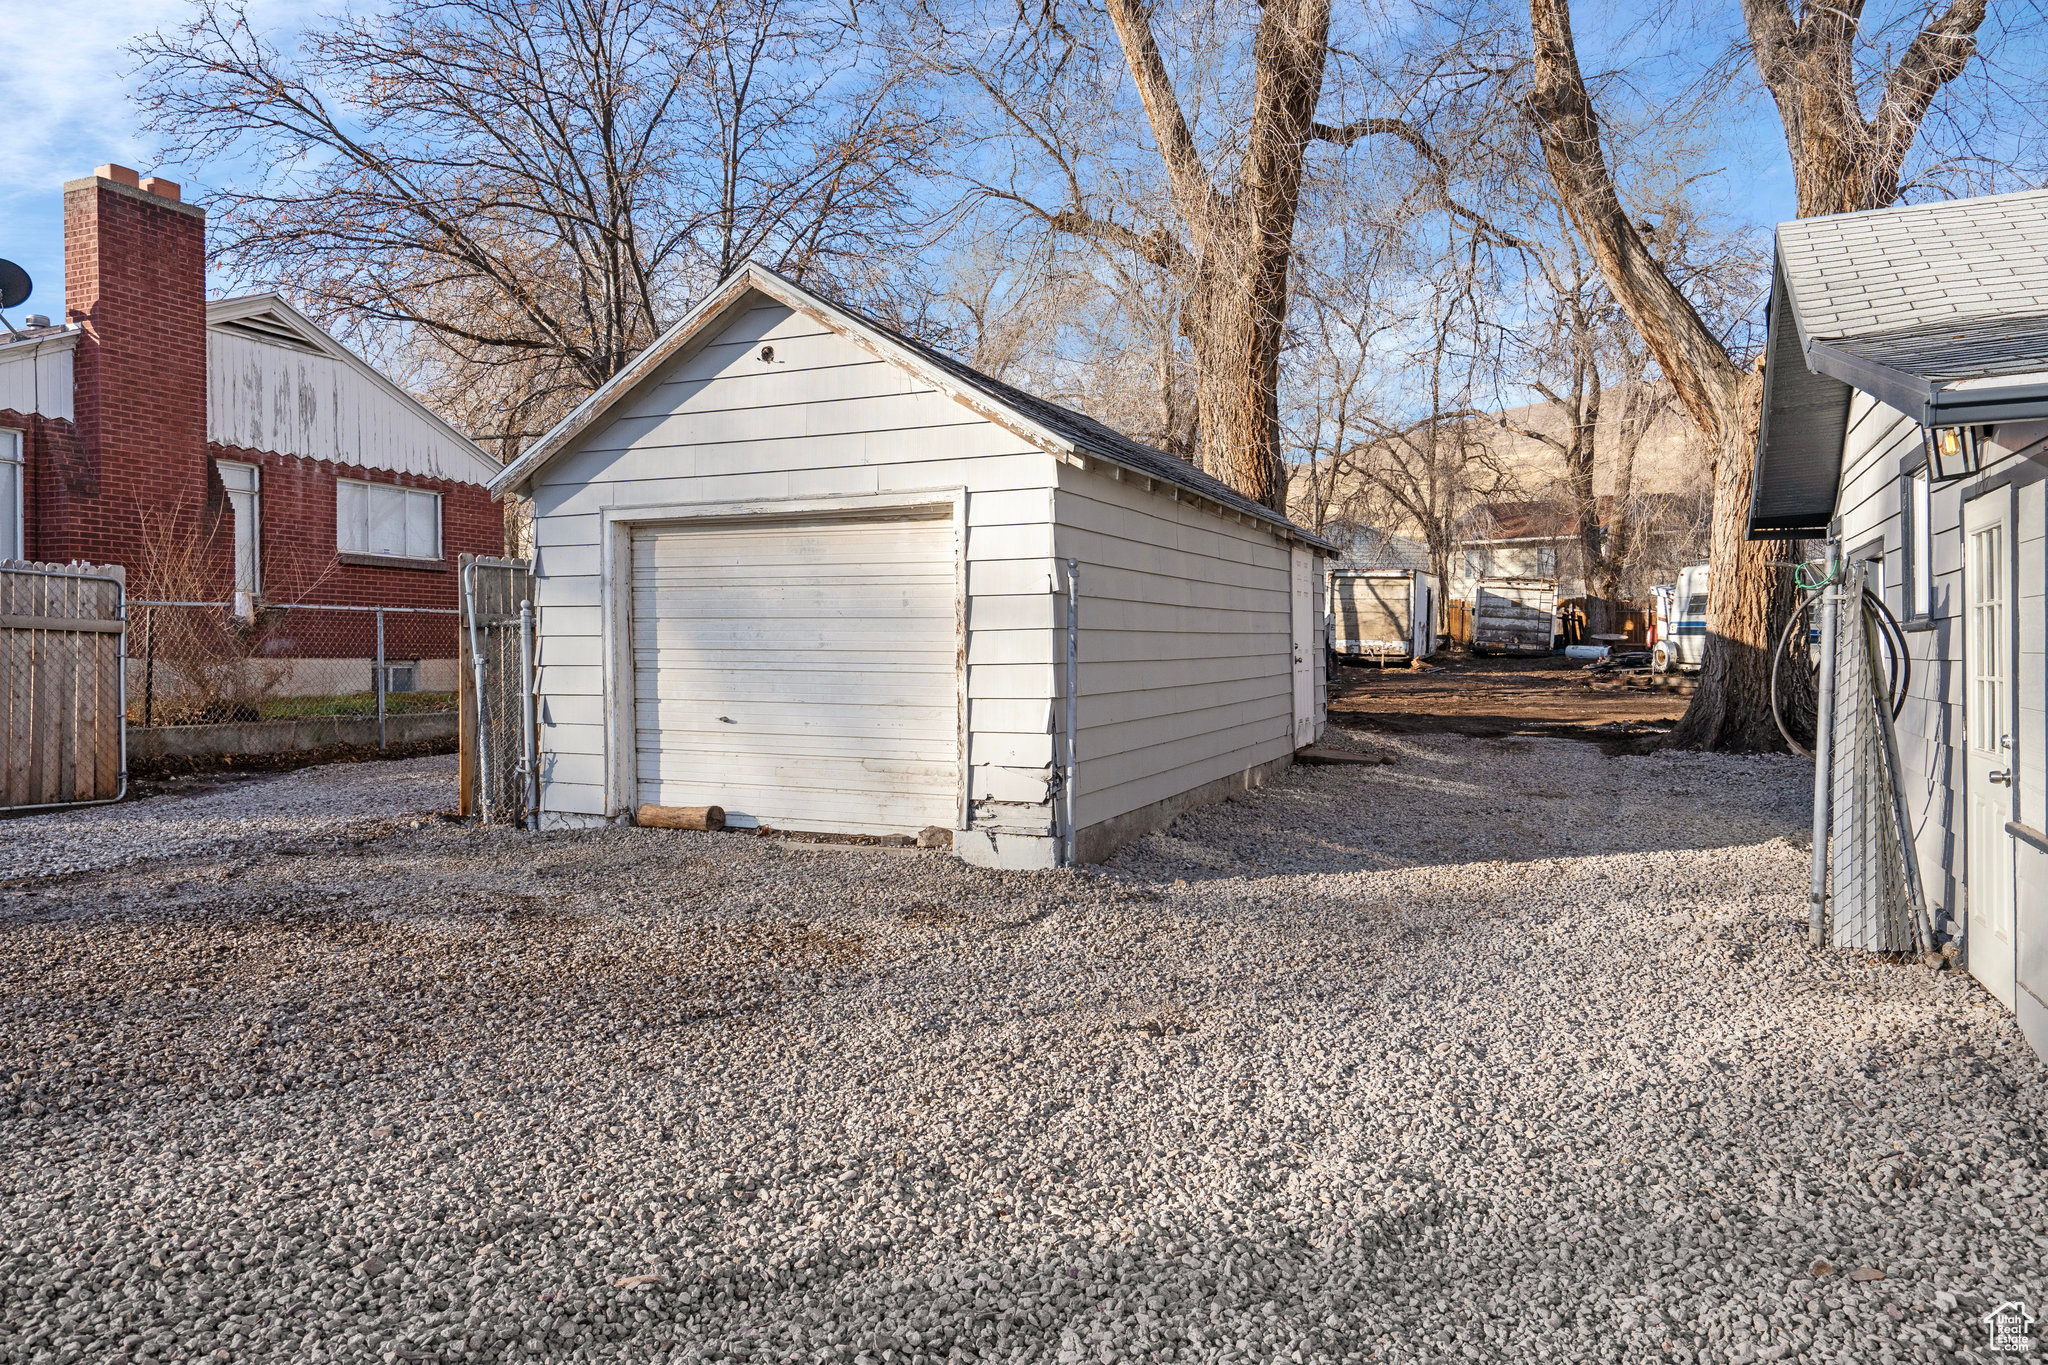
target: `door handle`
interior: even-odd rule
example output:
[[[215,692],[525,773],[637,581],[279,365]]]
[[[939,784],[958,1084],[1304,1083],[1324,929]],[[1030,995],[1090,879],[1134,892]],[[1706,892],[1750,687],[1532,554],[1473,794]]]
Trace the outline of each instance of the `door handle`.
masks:
[[[1991,783],[2010,787],[2012,783],[2012,772],[2008,769],[1988,772],[1985,779]]]

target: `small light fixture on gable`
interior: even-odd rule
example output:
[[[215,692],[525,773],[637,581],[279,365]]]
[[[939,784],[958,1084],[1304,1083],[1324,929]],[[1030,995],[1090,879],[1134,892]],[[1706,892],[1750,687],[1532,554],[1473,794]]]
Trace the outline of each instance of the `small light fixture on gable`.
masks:
[[[1981,450],[1978,430],[1974,427],[1939,427],[1923,429],[1923,442],[1933,483],[1944,483],[1967,477],[1981,471]]]
[[[772,345],[764,345],[759,352],[759,357],[762,362],[766,363],[773,362],[775,356],[775,352]]]

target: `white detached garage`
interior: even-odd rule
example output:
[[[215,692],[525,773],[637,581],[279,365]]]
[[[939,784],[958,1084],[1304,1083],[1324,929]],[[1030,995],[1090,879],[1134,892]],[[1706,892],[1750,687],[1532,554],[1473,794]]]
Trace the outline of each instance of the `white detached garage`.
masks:
[[[1203,802],[1258,785],[1322,732],[1324,542],[1173,457],[1001,383],[819,298],[760,266],[746,267],[492,481],[492,492],[529,495],[535,515],[542,825],[555,827],[627,819],[638,804],[726,807],[730,824],[845,833],[912,834],[937,824],[969,861],[1016,867],[1055,866],[1067,841],[1067,563],[1078,561],[1071,846],[1085,862]]]

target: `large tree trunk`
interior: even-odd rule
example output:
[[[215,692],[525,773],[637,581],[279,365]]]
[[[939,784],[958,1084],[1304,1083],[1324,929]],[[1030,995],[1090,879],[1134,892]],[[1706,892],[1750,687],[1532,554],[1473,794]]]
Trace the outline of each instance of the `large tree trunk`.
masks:
[[[1192,339],[1197,365],[1197,460],[1201,467],[1248,497],[1278,511],[1284,511],[1288,478],[1281,443],[1277,404],[1278,370],[1286,292],[1286,260],[1275,263],[1255,258],[1246,270],[1207,269]]]
[[[1278,414],[1279,369],[1304,160],[1323,81],[1330,16],[1330,0],[1274,0],[1264,7],[1253,43],[1254,87],[1241,168],[1228,189],[1219,186],[1203,161],[1165,65],[1143,0],[1110,0],[1107,7],[1154,136],[1176,207],[1195,249],[1170,254],[1196,280],[1184,315],[1197,363],[1198,463],[1248,497],[1284,515],[1287,479]]]
[[[1695,694],[1670,741],[1677,746],[1745,752],[1782,750],[1785,746],[1770,705],[1772,647],[1793,606],[1791,575],[1778,565],[1778,543],[1749,540],[1746,535],[1754,471],[1754,437],[1762,389],[1761,375],[1754,372],[1744,377],[1739,396],[1743,419],[1734,447],[1724,446],[1715,453],[1715,493],[1710,555],[1709,642]]]
[[[1732,749],[1781,749],[1769,693],[1769,652],[1773,604],[1785,595],[1769,548],[1745,540],[1761,377],[1741,370],[1670,278],[1621,204],[1601,146],[1599,121],[1581,75],[1572,36],[1568,0],[1530,0],[1535,75],[1525,107],[1537,127],[1549,172],[1569,215],[1612,292],[1670,380],[1689,416],[1716,452],[1716,489],[1707,648],[1701,681],[1672,740],[1679,745]]]

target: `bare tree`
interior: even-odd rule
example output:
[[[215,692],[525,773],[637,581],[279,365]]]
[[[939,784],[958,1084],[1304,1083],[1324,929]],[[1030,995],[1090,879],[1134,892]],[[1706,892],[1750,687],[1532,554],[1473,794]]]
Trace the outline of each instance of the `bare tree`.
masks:
[[[1525,102],[1556,190],[1608,287],[1656,359],[1691,419],[1709,441],[1716,473],[1708,650],[1700,684],[1672,742],[1693,747],[1764,750],[1782,747],[1770,709],[1770,649],[1778,625],[1790,609],[1790,578],[1774,569],[1772,547],[1745,538],[1761,390],[1761,373],[1742,362],[1708,326],[1657,255],[1655,234],[1625,211],[1602,147],[1600,124],[1574,48],[1568,0],[1529,0],[1535,70]],[[1982,0],[1959,0],[1917,35],[1892,73],[1899,98],[1886,97],[1875,120],[1861,115],[1854,73],[1860,2],[1811,6],[1794,22],[1788,0],[1750,0],[1744,7],[1761,71],[1784,115],[1803,213],[1880,206],[1896,197],[1900,168],[1934,96],[1968,61],[1984,11]]]
[[[1111,279],[1138,297],[1147,278],[1164,278],[1155,304],[1131,307],[1169,324],[1187,344],[1194,374],[1194,412],[1163,426],[1191,430],[1197,462],[1247,495],[1279,510],[1287,494],[1279,390],[1300,215],[1310,183],[1309,150],[1318,141],[1343,149],[1385,144],[1428,186],[1447,185],[1447,162],[1430,141],[1428,89],[1454,104],[1458,61],[1424,63],[1406,90],[1373,88],[1371,98],[1386,112],[1327,123],[1320,112],[1332,50],[1329,0],[1284,0],[1261,8],[1249,33],[1237,29],[1235,18],[1197,5],[1175,11],[1134,0],[1106,0],[1110,36],[1097,35],[1078,9],[1003,18],[967,5],[962,16],[935,3],[915,4],[902,47],[930,69],[975,91],[991,114],[981,142],[997,154],[965,171],[979,196],[1002,203],[1049,232],[1092,244]],[[1162,396],[1176,393],[1177,341],[1157,344]],[[1149,149],[1122,136],[1119,117],[1139,112],[1151,136]],[[1139,106],[1131,112],[1109,69],[1119,61]]]
[[[1424,540],[1436,580],[1448,590],[1460,521],[1478,504],[1512,487],[1512,479],[1488,433],[1486,417],[1473,406],[1473,394],[1491,374],[1499,352],[1485,341],[1489,330],[1479,289],[1481,268],[1472,233],[1452,230],[1419,299],[1425,330],[1408,376],[1420,401],[1408,417],[1390,420],[1369,412],[1359,416],[1370,435],[1346,455],[1360,482],[1360,495],[1353,504],[1369,519],[1394,521],[1413,529]]]
[[[442,391],[475,434],[510,452],[636,356],[688,299],[749,254],[796,272],[869,281],[891,249],[915,237],[921,222],[909,192],[936,144],[931,118],[888,73],[861,69],[846,19],[809,0],[718,0],[700,7],[660,0],[398,0],[386,13],[324,20],[288,53],[256,29],[238,0],[200,0],[189,23],[138,39],[144,109],[174,157],[196,163],[236,155],[255,172],[239,189],[213,197],[217,265],[287,286],[317,313],[413,353],[419,368],[443,371]]]
[[[1554,424],[1532,425],[1503,412],[1500,425],[1557,455],[1564,498],[1587,588],[1587,626],[1595,634],[1614,630],[1612,606],[1619,597],[1624,565],[1631,559],[1639,505],[1633,495],[1635,457],[1650,426],[1669,403],[1669,391],[1654,374],[1652,360],[1606,289],[1597,270],[1553,199],[1548,205],[1549,230],[1518,239],[1522,250],[1541,278],[1550,312],[1549,325],[1524,352],[1524,361],[1541,376],[1527,382],[1546,402]],[[1604,504],[1598,490],[1601,456],[1605,455],[1610,489]]]

